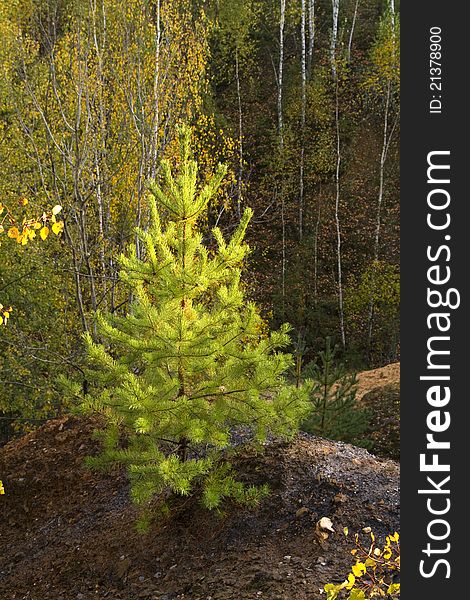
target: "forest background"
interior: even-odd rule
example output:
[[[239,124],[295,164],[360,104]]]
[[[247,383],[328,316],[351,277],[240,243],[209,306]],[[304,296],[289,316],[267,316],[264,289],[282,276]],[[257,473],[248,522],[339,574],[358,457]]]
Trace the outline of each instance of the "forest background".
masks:
[[[203,178],[208,178],[220,161],[230,170],[206,220],[206,243],[212,244],[211,229],[217,224],[227,236],[234,231],[246,206],[253,208],[254,216],[247,238],[252,250],[245,276],[247,294],[259,304],[268,325],[275,328],[287,320],[292,326],[292,347],[298,372],[323,349],[328,336],[339,346],[339,357],[350,370],[377,367],[399,359],[399,3],[389,0],[127,0],[0,0],[0,164],[0,302],[10,319],[0,330],[0,438],[7,439],[14,428],[39,423],[68,409],[55,381],[61,373],[80,381],[84,358],[83,332],[96,335],[93,314],[97,309],[124,314],[130,298],[119,282],[117,257],[132,243],[142,252],[132,228],[149,222],[146,181],[159,178],[161,159],[177,160],[177,126],[185,122],[193,128],[194,152]]]

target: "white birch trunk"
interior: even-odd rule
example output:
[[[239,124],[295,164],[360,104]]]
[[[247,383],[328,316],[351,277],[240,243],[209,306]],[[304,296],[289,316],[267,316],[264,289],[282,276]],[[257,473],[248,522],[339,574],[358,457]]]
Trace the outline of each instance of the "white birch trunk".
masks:
[[[284,143],[283,112],[283,80],[284,58],[284,40],[285,18],[286,0],[280,0],[279,44],[279,57],[278,80],[278,129],[280,154],[281,161],[283,161]],[[282,236],[282,264],[281,268],[282,288],[282,311],[285,312],[285,293],[286,271],[286,234],[285,211],[284,186],[283,181],[284,176],[282,172],[281,195],[281,214]]]
[[[244,158],[243,135],[243,117],[241,93],[239,66],[239,53],[237,45],[235,55],[236,81],[238,108],[239,133],[238,131],[239,143],[239,163],[237,187],[237,203],[238,217],[241,218],[242,191],[243,187],[243,162]]]
[[[336,150],[337,158],[336,162],[335,181],[336,192],[335,201],[335,218],[337,241],[337,262],[338,284],[338,301],[339,311],[340,331],[343,348],[345,348],[346,344],[344,317],[343,288],[342,273],[342,258],[341,247],[342,243],[340,217],[340,178],[341,156],[341,145],[339,121],[339,97],[338,82],[336,79],[336,98],[335,115],[336,137]]]
[[[283,150],[284,137],[283,126],[283,80],[284,58],[284,40],[285,18],[286,0],[280,0],[280,12],[279,35],[279,56],[278,79],[278,97],[277,101],[278,113],[278,128],[279,140],[281,151]]]
[[[336,50],[338,31],[339,10],[340,0],[332,0],[332,31],[330,49],[330,58],[332,75],[334,80],[335,80],[337,76],[336,59]]]
[[[347,55],[348,59],[348,64],[351,60],[351,55],[352,45],[355,27],[357,16],[359,0],[356,0],[353,17],[351,27],[348,43],[348,51]]]
[[[161,1],[157,0],[156,7],[156,27],[155,50],[155,66],[154,77],[153,94],[154,108],[152,128],[151,151],[149,170],[149,175],[150,179],[154,179],[156,175],[157,165],[158,143],[158,133],[160,117],[160,64],[161,30]]]
[[[305,156],[305,135],[306,113],[306,79],[307,75],[306,70],[306,0],[301,0],[301,142],[300,165],[299,205],[299,241],[302,241],[303,234],[304,192],[304,178]]]
[[[308,57],[308,73],[310,77],[311,71],[312,67],[315,36],[315,0],[308,0],[308,22],[309,34]]]
[[[390,111],[390,106],[392,98],[392,83],[389,79],[387,86],[385,101],[382,148],[379,163],[379,188],[377,200],[376,221],[374,236],[374,243],[373,262],[377,264],[380,254],[380,245],[381,225],[386,161],[390,144],[398,119],[398,114],[389,131]],[[375,304],[374,298],[375,288],[375,278],[374,271],[372,271],[371,294],[368,313],[368,352],[370,357],[372,341]],[[390,15],[392,28],[392,35],[395,36],[395,9],[394,0],[389,0]]]

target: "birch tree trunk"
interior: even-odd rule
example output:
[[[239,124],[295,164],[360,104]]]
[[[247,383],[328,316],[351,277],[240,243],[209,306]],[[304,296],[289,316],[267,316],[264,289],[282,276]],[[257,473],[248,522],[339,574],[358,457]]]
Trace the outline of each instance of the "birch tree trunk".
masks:
[[[243,189],[243,162],[244,158],[243,135],[243,117],[240,80],[239,65],[239,50],[237,44],[235,52],[236,87],[237,91],[238,115],[238,130],[239,161],[238,170],[237,193],[237,205],[238,217],[241,218],[242,191]]]
[[[154,179],[156,175],[158,147],[158,133],[160,117],[160,103],[159,99],[160,91],[160,58],[161,36],[161,0],[157,0],[156,5],[156,25],[155,48],[155,59],[153,93],[153,99],[154,109],[152,127],[151,152],[149,170],[149,178]]]
[[[312,67],[315,36],[315,0],[308,0],[308,22],[309,34],[308,57],[308,74],[310,77]]]
[[[352,44],[354,33],[357,16],[359,0],[356,0],[353,16],[350,32],[348,43],[348,49],[347,56],[348,64],[351,60],[351,56]]]
[[[337,244],[337,250],[338,300],[340,332],[343,349],[346,345],[344,317],[343,287],[342,272],[342,243],[340,217],[340,179],[341,157],[341,143],[339,117],[339,90],[338,81],[336,78],[335,107],[336,150],[335,189],[336,187],[335,202],[335,217]]]
[[[380,255],[380,243],[385,176],[385,167],[390,145],[398,120],[398,113],[390,127],[390,113],[393,89],[392,82],[390,78],[387,83],[385,101],[382,144],[382,148],[379,163],[379,187],[377,199],[376,218],[374,237],[373,263],[377,265]],[[369,359],[370,359],[372,342],[375,302],[375,273],[373,266],[371,282],[371,295],[368,312],[368,334],[367,343]],[[389,0],[390,15],[392,30],[391,35],[395,36],[395,11],[394,0]]]
[[[284,139],[283,122],[283,80],[284,58],[284,40],[285,18],[286,0],[280,0],[280,11],[279,34],[279,55],[278,78],[278,96],[277,100],[278,114],[278,131],[280,148],[283,152]]]
[[[278,111],[278,127],[279,145],[281,165],[281,188],[280,192],[281,196],[281,215],[282,237],[282,260],[281,271],[282,287],[281,291],[282,295],[282,311],[284,316],[285,310],[286,255],[286,233],[285,210],[283,160],[284,162],[284,135],[283,112],[283,80],[284,58],[284,40],[285,18],[286,0],[280,0],[279,44],[278,90],[278,97],[277,101]]]
[[[299,241],[302,241],[303,234],[304,192],[304,178],[305,156],[305,135],[306,113],[306,79],[307,75],[306,70],[306,0],[301,0],[301,141],[300,164],[299,206]]]
[[[338,31],[338,26],[339,12],[340,0],[332,0],[332,31],[330,49],[330,59],[332,76],[335,81],[337,76],[336,59],[336,50]]]

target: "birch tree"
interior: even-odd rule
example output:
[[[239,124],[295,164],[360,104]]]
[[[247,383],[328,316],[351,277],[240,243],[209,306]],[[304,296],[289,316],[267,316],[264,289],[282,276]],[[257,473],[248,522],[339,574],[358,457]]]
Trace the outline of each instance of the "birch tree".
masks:
[[[357,16],[359,0],[356,0],[353,15],[350,31],[348,43],[347,58],[348,63],[350,63],[351,59],[352,44],[353,40],[354,33]]]
[[[308,56],[308,73],[311,74],[313,60],[313,56],[315,39],[315,0],[308,0],[308,25],[309,33]]]
[[[342,156],[340,126],[339,99],[339,84],[337,76],[335,82],[335,124],[336,146],[335,188],[335,215],[336,237],[337,276],[338,302],[340,333],[343,348],[346,347],[345,323],[344,316],[344,299],[342,261],[342,239],[340,215],[340,206],[341,190],[340,177]]]
[[[335,81],[337,76],[336,57],[336,51],[338,31],[340,0],[332,0],[332,26],[330,48],[330,60],[332,76]]]
[[[286,0],[280,0],[279,38],[279,61],[277,82],[278,86],[277,108],[278,110],[278,128],[279,146],[281,166],[282,171],[284,156],[284,132],[283,109],[283,84],[284,62],[284,37],[286,4]],[[284,184],[281,180],[281,188],[280,192],[281,198],[281,215],[282,237],[282,258],[281,273],[282,287],[281,291],[282,295],[282,311],[285,312],[285,300],[286,268],[286,226],[285,207]],[[283,180],[284,176],[282,172],[281,176]]]
[[[399,115],[396,99],[399,83],[399,36],[397,18],[394,12],[394,1],[390,0],[388,11],[385,15],[379,27],[378,39],[372,53],[373,70],[366,82],[367,89],[377,96],[383,105],[382,142],[378,168],[379,178],[374,231],[372,265],[377,265],[380,258],[380,250],[383,206],[385,186],[385,169],[391,143],[397,128]],[[368,346],[370,351],[373,335],[375,283],[372,277],[371,294],[368,313]]]
[[[307,72],[306,39],[306,0],[301,0],[301,87],[301,139],[300,162],[299,206],[299,221],[298,225],[299,241],[302,241],[303,234],[304,204],[304,179],[305,157],[305,136],[306,114],[306,94]]]

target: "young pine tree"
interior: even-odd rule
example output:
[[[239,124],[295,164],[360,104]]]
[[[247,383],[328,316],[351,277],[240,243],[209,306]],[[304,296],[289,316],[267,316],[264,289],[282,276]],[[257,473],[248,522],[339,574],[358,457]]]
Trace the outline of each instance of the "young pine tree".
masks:
[[[205,507],[216,507],[226,496],[242,502],[257,502],[265,490],[245,487],[237,481],[229,465],[223,462],[220,451],[229,445],[231,427],[238,425],[250,425],[257,440],[264,440],[269,433],[288,437],[295,432],[309,408],[307,385],[297,388],[286,384],[284,374],[291,365],[291,356],[280,351],[289,343],[287,325],[267,336],[256,306],[245,300],[241,278],[243,261],[249,250],[243,237],[253,211],[245,210],[238,228],[227,242],[218,228],[212,229],[215,249],[205,245],[199,224],[226,171],[221,165],[206,186],[198,188],[196,162],[190,158],[190,132],[185,128],[180,131],[180,169],[174,177],[168,161],[162,164],[162,187],[153,181],[150,185],[151,224],[148,230],[136,230],[145,256],[139,260],[134,249],[120,259],[122,281],[131,289],[133,301],[126,316],[97,315],[100,336],[106,344],[95,344],[89,335],[86,339],[95,391],[86,396],[84,407],[103,412],[107,421],[103,454],[95,460],[96,465],[118,462],[127,467],[134,499],[142,503],[163,490],[185,495],[199,485]]]
[[[368,427],[369,417],[367,412],[357,407],[356,398],[357,377],[353,374],[347,374],[342,364],[335,365],[336,348],[331,346],[331,340],[327,337],[325,350],[319,353],[319,362],[310,363],[304,370],[304,376],[310,379],[314,385],[310,391],[310,398],[312,406],[312,412],[308,418],[303,424],[302,429],[312,434],[332,439],[348,442],[367,447],[369,442],[361,437]]]

